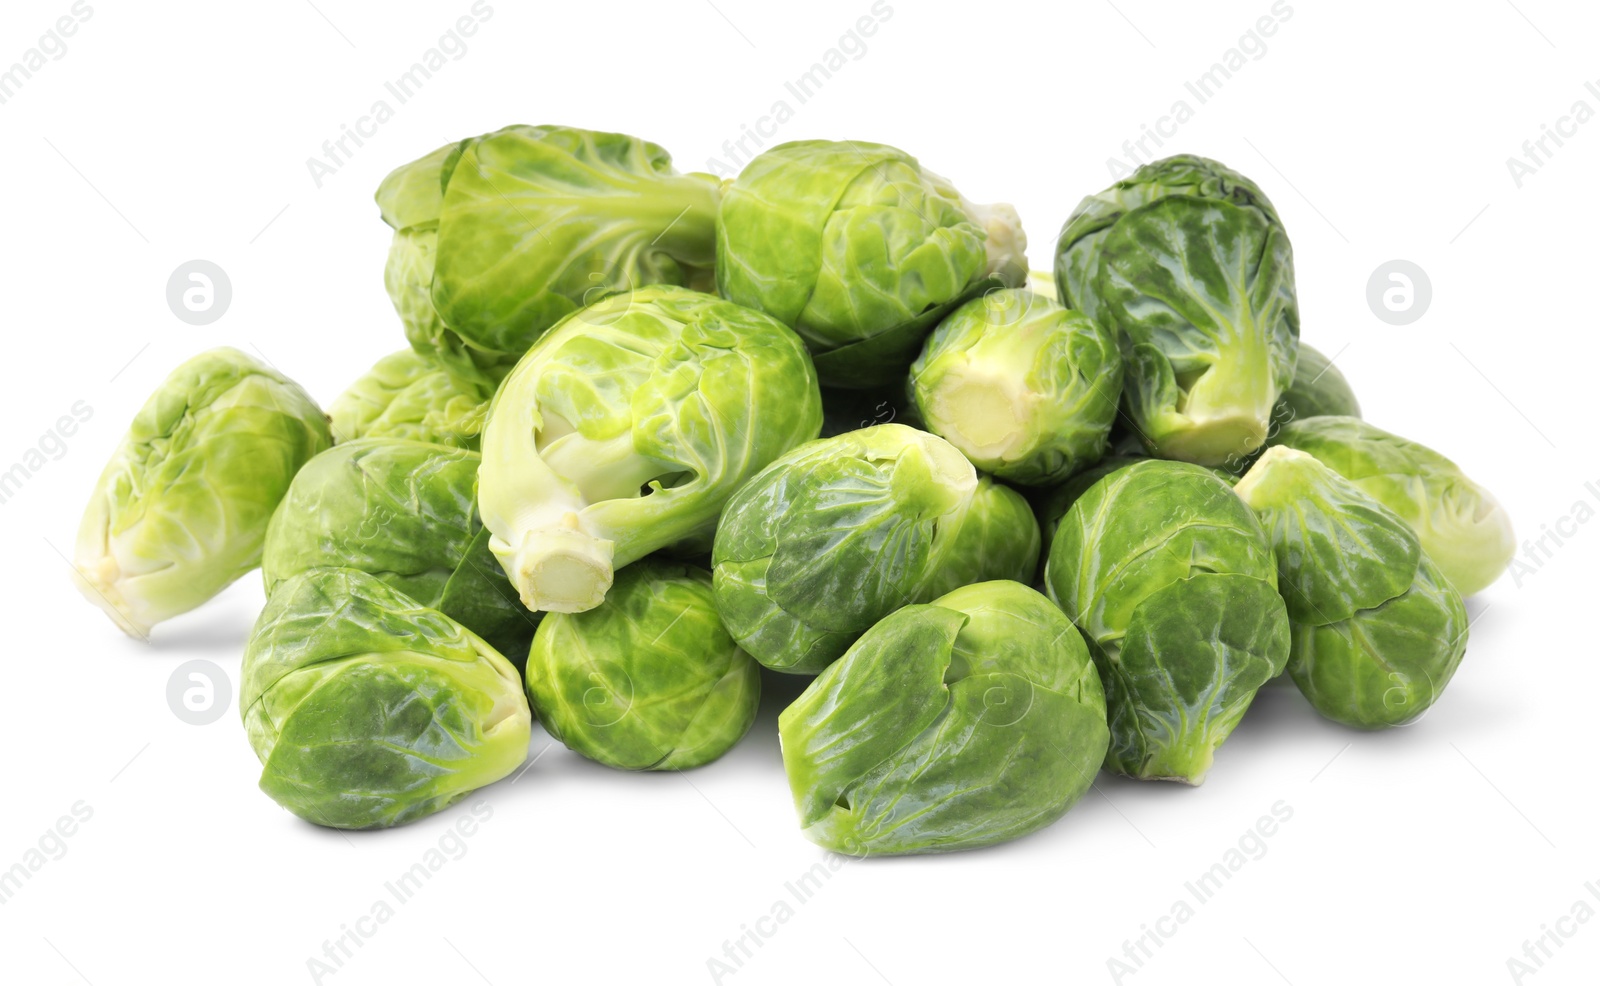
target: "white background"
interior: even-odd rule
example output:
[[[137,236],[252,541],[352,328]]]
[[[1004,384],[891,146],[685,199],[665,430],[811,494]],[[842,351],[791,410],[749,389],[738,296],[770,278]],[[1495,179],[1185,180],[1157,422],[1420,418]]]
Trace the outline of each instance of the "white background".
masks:
[[[9,867],[80,800],[94,815],[0,912],[0,979],[8,983],[306,983],[308,963],[467,813],[464,806],[394,832],[337,834],[300,823],[261,794],[235,707],[212,726],[187,726],[167,708],[167,677],[186,659],[212,659],[232,677],[262,594],[254,577],[142,643],[126,638],[73,591],[64,559],[93,481],[135,410],[174,364],[219,343],[258,352],[325,400],[403,339],[381,283],[388,234],[370,197],[385,172],[449,140],[521,121],[631,132],[664,144],[689,171],[786,98],[795,115],[770,142],[806,137],[871,139],[906,147],[976,200],[1014,201],[1030,230],[1034,266],[1049,267],[1055,231],[1080,197],[1109,183],[1107,159],[1182,98],[1195,112],[1165,148],[1211,155],[1256,178],[1277,204],[1294,239],[1305,338],[1338,358],[1372,422],[1445,451],[1499,495],[1527,539],[1559,524],[1573,535],[1531,574],[1503,579],[1469,604],[1476,619],[1463,668],[1434,712],[1412,727],[1365,735],[1319,720],[1291,687],[1265,690],[1199,789],[1108,778],[1056,826],[1008,846],[952,856],[847,863],[802,905],[784,887],[827,856],[799,836],[776,746],[774,693],[750,737],[723,761],[686,775],[629,776],[551,748],[519,779],[481,792],[493,814],[452,861],[324,983],[712,983],[707,961],[787,898],[795,911],[725,983],[1114,982],[1107,965],[1278,801],[1293,818],[1126,983],[1514,983],[1506,961],[1570,911],[1600,874],[1594,824],[1597,524],[1568,523],[1578,500],[1600,507],[1594,416],[1596,230],[1600,121],[1586,124],[1518,189],[1505,162],[1581,98],[1599,112],[1600,11],[1578,2],[1471,0],[1460,4],[1289,0],[1292,16],[1204,106],[1185,89],[1270,10],[1271,0],[959,5],[892,0],[892,16],[804,106],[783,90],[868,12],[872,0],[529,4],[492,0],[493,15],[450,63],[318,189],[305,166],[470,8],[470,1],[93,4],[93,16],[0,110],[5,214],[0,263],[6,329],[0,470],[19,460],[80,399],[94,415],[0,510],[5,612],[0,868]],[[195,257],[217,262],[232,276],[233,307],[210,327],[183,325],[165,306],[168,274]],[[1366,306],[1368,275],[1396,257],[1419,263],[1432,278],[1433,306],[1412,326],[1384,325]],[[70,7],[70,0],[9,0],[0,10],[0,66],[19,56]],[[1593,983],[1600,968],[1600,918],[1580,925],[1529,983]]]

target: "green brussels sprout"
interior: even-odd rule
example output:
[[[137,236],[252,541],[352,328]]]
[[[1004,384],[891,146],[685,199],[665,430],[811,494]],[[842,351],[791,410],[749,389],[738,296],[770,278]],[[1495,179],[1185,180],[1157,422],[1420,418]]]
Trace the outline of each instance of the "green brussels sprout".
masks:
[[[960,452],[941,438],[900,424],[884,424],[804,445],[779,459],[743,487],[729,501],[716,532],[712,559],[717,608],[733,637],[760,663],[774,670],[814,675],[839,657],[857,637],[899,607],[924,602],[967,583],[1001,578],[1023,580],[1033,575],[1039,548],[1038,527],[1024,498],[978,474]]]
[[[243,660],[240,705],[248,739],[263,765],[260,789],[297,816],[320,825],[349,829],[384,828],[416,820],[450,806],[468,793],[507,776],[526,760],[532,721],[516,670],[497,652],[459,624],[361,571],[313,568],[280,584],[255,626]]]
[[[368,573],[411,598],[463,624],[517,664],[524,658],[538,618],[524,608],[489,548],[490,533],[479,519],[476,503],[480,455],[471,451],[399,439],[369,438],[341,444],[313,458],[295,478],[269,526],[262,563],[265,588],[270,597],[286,579],[315,568],[345,568]]]
[[[782,144],[758,155],[724,191],[717,222],[716,276],[719,293],[735,302],[765,311],[794,328],[812,350],[821,379],[831,386],[869,388],[894,384],[916,356],[925,335],[948,311],[991,286],[1019,286],[1026,277],[1025,237],[1014,209],[1007,205],[977,206],[965,200],[946,180],[924,170],[915,158],[895,148],[875,143],[809,140]]]
[[[1122,361],[1114,336],[1091,319],[1023,289],[1000,289],[969,301],[947,316],[932,333],[911,369],[910,390],[927,429],[953,443],[977,467],[1005,480],[1032,485],[1057,484],[1102,456],[1121,392]]]
[[[1049,594],[1085,635],[1105,686],[1111,737],[1106,768],[1132,777],[1200,783],[1213,762],[1214,752],[1234,729],[1262,685],[1283,671],[1289,656],[1290,630],[1270,542],[1254,514],[1225,481],[1198,465],[1145,459],[1105,475],[1071,505],[1057,529],[1045,573]]]
[[[676,770],[700,766],[723,756],[750,730],[760,701],[759,666],[735,643],[720,621],[714,605],[710,573],[701,568],[651,558],[622,569],[600,606],[579,614],[548,614],[534,638],[528,662],[527,695],[536,715],[550,734],[578,753],[612,767],[630,770]]]
[[[102,473],[82,518],[75,549],[75,581],[81,591],[128,634],[146,639],[154,625],[200,606],[259,564],[269,519],[302,464],[332,444],[326,416],[299,385],[237,350],[219,347],[190,359],[173,371],[145,403]]]
[[[1291,246],[1275,210],[1253,182],[1215,162],[1186,154],[1146,165],[1105,191],[1083,200],[1064,226],[1057,244],[1056,275],[1063,303],[1124,334],[1128,343],[1125,404],[1150,454],[1213,466],[1249,454],[1265,442],[1275,403],[1293,379],[1299,331]]]
[[[491,405],[482,445],[479,502],[493,551],[529,609],[576,613],[598,606],[617,569],[659,549],[689,541],[705,545],[729,496],[769,462],[820,433],[822,411],[814,367],[798,336],[769,316],[699,292],[670,286],[658,286],[614,296],[576,313],[539,341],[506,380]]]
[[[1321,352],[1301,341],[1292,385],[1282,395],[1274,413],[1274,420],[1280,424],[1299,419],[1319,416],[1338,415],[1361,418],[1359,404],[1348,382],[1336,365]]]
[[[1418,538],[1402,518],[1308,454],[1281,445],[1270,448],[1236,486],[1236,493],[1257,512],[1271,538],[1292,633],[1288,671],[1313,706],[1324,716],[1354,727],[1373,729],[1403,724],[1416,718],[1433,704],[1456,670],[1465,651],[1468,621],[1460,596],[1424,552]]]
[[[1077,499],[1103,477],[1123,467],[1149,458],[1138,454],[1111,454],[1093,466],[1074,475],[1062,484],[1039,495],[1034,504],[1035,512],[1040,525],[1042,538],[1041,563],[1041,579],[1044,564],[1048,561],[1056,530],[1062,518]],[[1237,476],[1220,467],[1213,467],[1208,470],[1231,486],[1237,481]]]
[[[376,194],[382,217],[395,231],[385,282],[413,349],[450,370],[461,385],[483,400],[535,340],[564,316],[606,295],[654,284],[709,285],[707,270],[714,261],[719,182],[709,174],[678,175],[662,147],[629,136],[557,126],[514,126],[448,145],[388,175]]]
[[[1510,516],[1488,491],[1467,477],[1455,463],[1431,449],[1382,430],[1353,417],[1323,416],[1291,421],[1273,438],[1272,445],[1283,445],[1310,454],[1404,519],[1417,533],[1423,550],[1462,596],[1470,596],[1494,582],[1509,565],[1517,549]]]
[[[1106,704],[1100,678],[1079,633],[1049,600],[1017,582],[993,581],[961,587],[926,604],[906,606],[877,623],[778,717],[784,764],[805,836],[835,852],[864,855],[943,852],[980,847],[1026,835],[1058,819],[1090,788],[1107,748]]]
[[[367,437],[408,439],[477,450],[486,403],[460,389],[448,373],[427,362],[408,348],[384,357],[328,406],[334,438],[340,443]]]
[[[1123,467],[1146,459],[1142,456],[1111,455],[1101,460],[1096,464],[1073,475],[1063,483],[1039,496],[1035,503],[1035,512],[1041,531],[1041,575],[1050,553],[1057,527],[1073,503],[1103,477]]]

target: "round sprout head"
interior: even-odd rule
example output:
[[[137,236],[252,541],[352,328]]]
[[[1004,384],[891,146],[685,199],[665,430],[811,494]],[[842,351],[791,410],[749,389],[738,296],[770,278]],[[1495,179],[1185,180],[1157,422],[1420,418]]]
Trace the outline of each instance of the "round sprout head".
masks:
[[[719,210],[716,276],[721,295],[769,313],[796,329],[817,356],[819,371],[830,385],[863,388],[886,385],[903,375],[930,328],[949,310],[989,286],[1021,284],[1026,275],[1025,237],[1014,209],[1008,206],[979,207],[967,201],[948,181],[922,168],[918,160],[893,147],[864,141],[810,141],[786,143],[763,152],[727,187]]]
[[[974,580],[1031,578],[1040,545],[1037,524],[1021,495],[978,474],[961,452],[939,437],[899,424],[884,424],[810,443],[777,460],[738,492],[723,512],[712,551],[717,605],[731,633],[752,656],[770,669],[814,674],[840,656],[856,637],[900,606],[922,602]]]
[[[574,751],[615,768],[637,770],[685,769],[708,763],[731,749],[753,724],[759,699],[759,668],[725,631],[713,603],[710,574],[702,569],[649,558],[621,570],[602,604],[581,614],[548,614],[535,637],[529,657],[527,692],[534,711],[547,730]]]
[[[766,464],[820,432],[821,404],[814,368],[798,336],[768,316],[689,289],[661,286],[610,297],[574,314],[534,346],[505,381],[491,406],[482,444],[479,502],[492,550],[529,609],[579,613],[601,603],[617,569],[664,547],[709,539],[726,499]]]
[[[1058,484],[1102,456],[1121,392],[1122,363],[1113,335],[1088,318],[1027,290],[1002,288],[966,303],[946,318],[932,334],[911,370],[911,391],[926,426],[958,447],[976,466],[1005,479],[1028,484]]]
[[[779,717],[781,745],[797,812],[807,837],[830,850],[857,855],[941,852],[979,847],[1022,836],[1057,819],[1088,790],[1106,752],[1108,735],[1103,687],[1082,638],[1058,608],[1034,590],[1012,581],[991,581],[961,587],[925,605],[905,606],[875,624]]]

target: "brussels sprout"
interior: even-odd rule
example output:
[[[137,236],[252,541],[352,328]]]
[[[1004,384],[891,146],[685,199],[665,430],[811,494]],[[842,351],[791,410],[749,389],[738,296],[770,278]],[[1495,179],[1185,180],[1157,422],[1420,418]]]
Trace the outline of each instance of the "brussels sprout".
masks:
[[[910,391],[929,430],[953,443],[980,469],[1014,482],[1036,485],[1059,483],[1103,455],[1121,391],[1121,357],[1112,334],[1085,316],[1023,289],[1002,289],[967,302],[940,322],[911,368]]]
[[[1041,531],[1041,568],[1047,562],[1057,527],[1073,503],[1103,477],[1116,470],[1139,461],[1144,461],[1144,457],[1113,455],[1103,459],[1095,465],[1072,476],[1060,485],[1040,495],[1035,502],[1035,512]]]
[[[1089,789],[1107,748],[1106,704],[1101,682],[1080,635],[1056,607],[1035,591],[1015,582],[995,581],[962,587],[927,604],[907,606],[880,620],[778,717],[785,766],[805,836],[827,849],[858,855],[942,852],[980,847],[1025,835],[1058,819]]]
[[[1104,476],[1123,467],[1139,461],[1144,461],[1149,457],[1133,454],[1111,454],[1093,466],[1073,476],[1059,486],[1047,491],[1042,491],[1034,503],[1035,513],[1040,525],[1042,538],[1041,567],[1048,559],[1056,531],[1061,519],[1076,500]],[[1215,467],[1208,470],[1231,486],[1237,481],[1237,476],[1220,467]]]
[[[327,420],[314,401],[294,382],[235,349],[219,348],[198,355],[175,369],[145,403],[102,473],[82,518],[75,549],[75,581],[85,597],[102,608],[125,633],[144,638],[155,624],[198,607],[259,564],[269,519],[301,465],[331,444]]]
[[[1468,621],[1461,598],[1423,551],[1418,538],[1402,518],[1308,454],[1277,445],[1266,452],[1236,486],[1236,493],[1257,512],[1271,538],[1292,633],[1288,671],[1314,707],[1326,717],[1359,728],[1380,728],[1409,722],[1430,707],[1453,675],[1465,651]]]
[[[759,154],[725,190],[717,220],[716,276],[719,293],[735,302],[763,310],[796,329],[814,353],[819,374],[831,386],[866,388],[893,384],[915,358],[925,335],[947,312],[989,286],[1019,286],[1026,276],[1025,237],[1014,209],[1006,205],[983,207],[968,202],[945,180],[924,170],[912,156],[882,144],[809,140],[783,144]]]
[[[704,270],[714,262],[718,180],[706,174],[680,175],[672,169],[670,156],[660,146],[628,136],[557,126],[514,126],[446,146],[388,175],[376,195],[383,218],[395,231],[385,282],[413,349],[446,367],[482,400],[539,336],[567,314],[605,295],[653,284],[710,284]]]
[[[531,718],[516,670],[495,650],[450,618],[415,601],[365,573],[338,569],[314,569],[288,579],[273,593],[255,627],[243,660],[240,703],[247,736],[263,766],[260,789],[297,816],[320,825],[351,829],[391,827],[426,816],[513,772],[527,757]]]
[[[1058,527],[1045,572],[1049,593],[1086,637],[1105,686],[1111,737],[1106,768],[1135,777],[1201,783],[1215,752],[1239,722],[1260,686],[1283,671],[1289,654],[1289,626],[1270,543],[1256,517],[1225,481],[1197,465],[1146,459],[1105,475],[1071,505]]]
[[[607,299],[570,317],[528,352],[493,399],[484,436],[479,501],[493,551],[529,609],[577,613],[599,605],[616,569],[664,547],[709,537],[727,498],[759,470],[797,444],[817,437],[821,424],[820,396],[812,361],[795,333],[765,314],[687,289],[659,285]]]
[[[579,614],[549,614],[542,623],[530,649],[527,694],[538,719],[555,738],[582,755],[613,767],[631,770],[687,769],[709,763],[730,750],[752,726],[760,700],[759,666],[734,642],[720,621],[714,606],[710,573],[700,568],[647,558],[619,572],[615,583],[600,606]]]
[[[344,442],[366,437],[399,438],[476,449],[487,404],[460,389],[449,374],[425,361],[409,348],[386,356],[331,403],[328,409],[335,441]]]
[[[859,635],[900,606],[924,602],[967,583],[1002,578],[1025,580],[1033,574],[1039,547],[1038,527],[1025,500],[1014,491],[979,476],[959,451],[941,438],[900,424],[885,424],[811,443],[784,455],[738,491],[728,503],[716,533],[712,559],[717,607],[733,637],[761,664],[778,671],[815,674],[839,657]]]
[[[1509,515],[1486,489],[1469,479],[1454,462],[1424,446],[1393,435],[1353,417],[1321,416],[1291,422],[1271,442],[1310,454],[1404,519],[1417,533],[1423,550],[1462,596],[1470,596],[1495,581],[1509,565],[1517,547]]]
[[[1266,440],[1273,406],[1293,379],[1299,330],[1291,246],[1276,212],[1254,183],[1211,160],[1185,155],[1148,164],[1100,194],[1086,198],[1065,224],[1057,244],[1056,275],[1063,303],[1126,335],[1131,348],[1126,365],[1126,406],[1151,454],[1213,466],[1252,452]]]
[[[313,458],[295,478],[269,526],[262,563],[266,591],[271,596],[286,579],[313,568],[345,568],[369,573],[411,598],[463,624],[517,664],[523,660],[538,617],[524,609],[489,548],[490,534],[478,516],[476,501],[480,456],[470,451],[398,439],[363,439],[342,444]]]
[[[1282,395],[1274,413],[1274,420],[1281,424],[1293,420],[1318,416],[1339,415],[1361,418],[1361,413],[1358,401],[1346,379],[1334,363],[1317,350],[1301,341],[1292,385]]]

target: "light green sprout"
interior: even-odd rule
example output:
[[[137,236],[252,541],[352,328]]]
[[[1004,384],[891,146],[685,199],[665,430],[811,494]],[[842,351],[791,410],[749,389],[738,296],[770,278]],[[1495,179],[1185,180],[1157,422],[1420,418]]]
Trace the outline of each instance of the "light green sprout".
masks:
[[[572,750],[607,765],[628,770],[672,770],[696,767],[720,758],[742,738],[754,722],[760,695],[759,667],[727,633],[713,604],[710,573],[696,567],[647,558],[622,570],[600,606],[579,614],[547,614],[534,639],[528,662],[527,689],[531,705],[546,730]]]
[[[1324,416],[1291,421],[1273,439],[1273,443],[1306,452],[1400,516],[1416,531],[1424,551],[1461,595],[1467,597],[1487,587],[1506,570],[1517,548],[1510,517],[1487,489],[1468,478],[1453,461],[1418,443],[1409,441],[1352,417]]]
[[[768,313],[794,328],[812,349],[822,381],[831,386],[869,388],[894,383],[912,362],[929,330],[951,309],[991,286],[1020,286],[1026,277],[1026,238],[1014,209],[1007,205],[979,206],[967,201],[944,179],[925,170],[915,158],[893,147],[866,142],[809,140],[783,144],[761,153],[725,190],[717,221],[717,287],[722,296]]]
[[[791,448],[818,435],[821,425],[820,393],[810,358],[796,334],[769,316],[696,291],[662,285],[612,297],[571,316],[532,348],[504,383],[491,406],[482,445],[479,503],[492,550],[529,609],[577,613],[599,605],[617,569],[668,545],[708,542],[726,500],[759,470]]]
[[[382,216],[395,231],[385,281],[414,350],[451,371],[462,388],[484,400],[531,344],[564,316],[612,293],[657,284],[708,286],[715,248],[715,222],[720,185],[710,174],[678,175],[662,147],[630,136],[568,127],[519,125],[447,145],[389,175],[376,193]]]
[[[268,521],[301,465],[332,443],[326,416],[296,383],[237,350],[221,347],[192,358],[172,372],[143,406],[101,475],[81,521],[73,560],[79,589],[130,635],[147,638],[153,625],[200,606],[259,564]]]
[[[339,443],[367,437],[408,439],[476,450],[488,404],[461,390],[449,373],[428,362],[408,348],[384,357],[328,406],[333,435]]]

